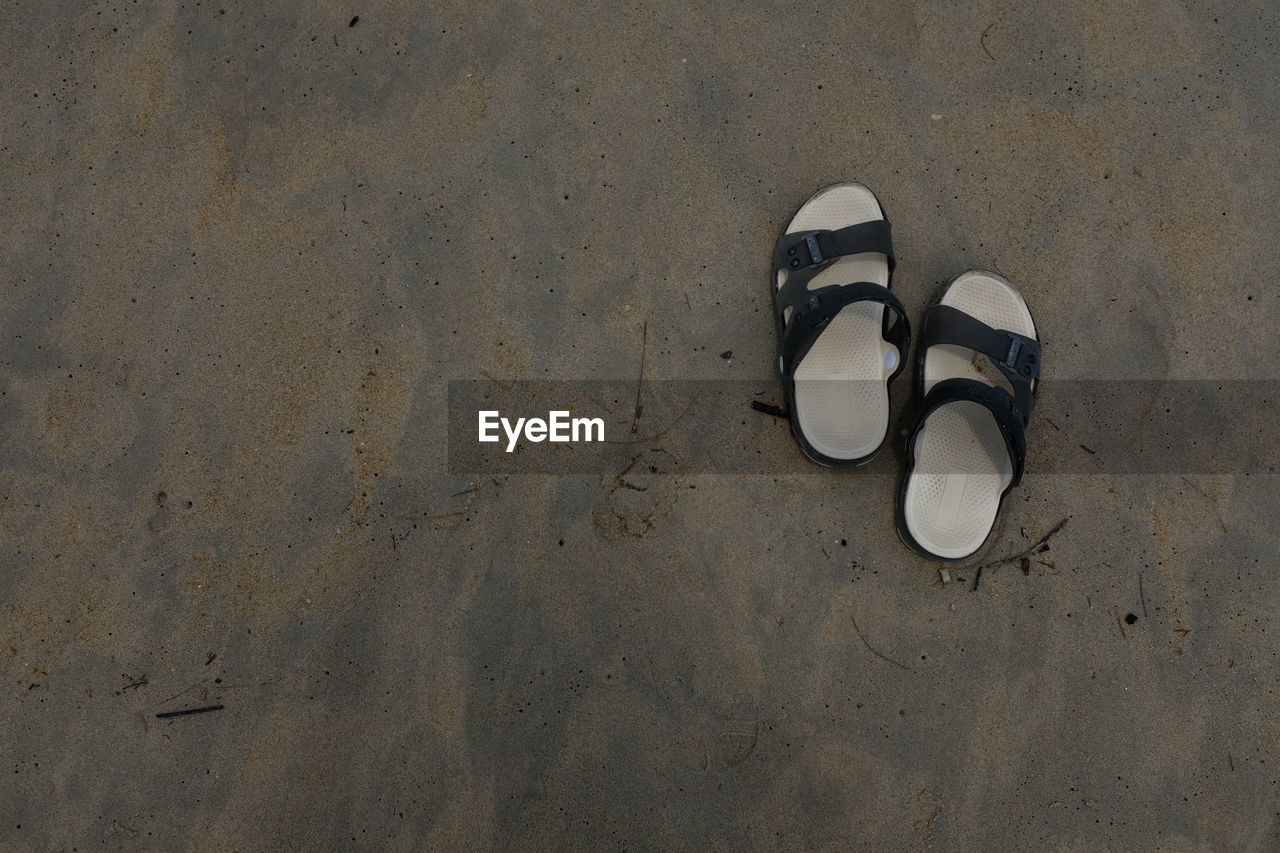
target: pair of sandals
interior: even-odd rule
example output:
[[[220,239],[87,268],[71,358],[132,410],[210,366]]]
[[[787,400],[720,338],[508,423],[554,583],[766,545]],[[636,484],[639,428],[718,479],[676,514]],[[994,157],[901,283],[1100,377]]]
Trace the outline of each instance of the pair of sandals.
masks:
[[[990,534],[1006,494],[1021,481],[1026,457],[1026,430],[1040,371],[1040,349],[1031,313],[1016,287],[997,273],[970,270],[953,279],[926,313],[919,349],[921,405],[913,427],[907,432],[907,466],[899,491],[896,525],[905,543],[924,557],[947,561],[962,560],[980,549]],[[890,289],[895,262],[890,225],[876,196],[861,184],[846,182],[824,187],[801,206],[780,237],[774,256],[774,299],[780,345],[779,370],[785,382],[791,428],[806,455],[821,464],[844,467],[867,463],[882,446],[889,426],[888,385],[903,371],[912,336],[906,310]]]

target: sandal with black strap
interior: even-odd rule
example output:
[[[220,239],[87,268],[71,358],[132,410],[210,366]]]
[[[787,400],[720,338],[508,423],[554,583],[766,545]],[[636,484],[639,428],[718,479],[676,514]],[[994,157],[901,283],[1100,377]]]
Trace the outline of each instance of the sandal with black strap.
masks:
[[[902,372],[910,341],[909,323],[902,305],[889,289],[895,261],[890,226],[874,193],[857,183],[847,182],[824,187],[799,208],[779,240],[774,255],[774,302],[780,345],[779,370],[785,383],[791,429],[808,457],[829,466],[853,466],[869,461],[883,443],[889,420],[888,384]]]
[[[898,496],[898,529],[906,544],[925,557],[947,561],[965,559],[980,549],[990,534],[1006,494],[1022,480],[1026,457],[1026,431],[1042,363],[1035,325],[1026,303],[1014,285],[996,273],[970,270],[951,281],[940,300],[926,312],[920,347],[923,404],[907,442],[908,465]]]

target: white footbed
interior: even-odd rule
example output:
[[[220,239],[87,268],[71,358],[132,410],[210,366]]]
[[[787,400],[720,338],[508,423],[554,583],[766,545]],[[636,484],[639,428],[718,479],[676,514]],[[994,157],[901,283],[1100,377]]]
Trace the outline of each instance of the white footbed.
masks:
[[[979,550],[995,523],[1001,495],[1012,478],[1012,465],[1001,433],[991,413],[976,402],[958,401],[942,406],[930,415],[918,434],[915,447],[915,466],[908,481],[904,501],[904,523],[916,542],[928,552],[949,559],[963,558]],[[995,273],[974,270],[958,277],[945,293],[940,303],[962,310],[990,326],[1037,338],[1032,317],[1021,295],[1011,283]],[[1012,390],[1007,380],[986,357],[964,347],[941,345],[927,349],[924,362],[924,392],[943,379],[970,378]]]
[[[881,337],[884,306],[871,301],[847,305],[829,324],[802,359],[794,375],[796,420],[802,433],[814,450],[834,459],[849,460],[865,457],[880,447],[887,429],[889,412],[887,380],[902,355]],[[833,185],[818,192],[801,207],[787,227],[786,233],[837,228],[884,218],[878,201],[867,188],[851,182]],[[810,281],[809,289],[865,281],[888,286],[890,268],[883,253],[865,253],[837,258]],[[781,287],[787,276],[782,269],[774,286]]]

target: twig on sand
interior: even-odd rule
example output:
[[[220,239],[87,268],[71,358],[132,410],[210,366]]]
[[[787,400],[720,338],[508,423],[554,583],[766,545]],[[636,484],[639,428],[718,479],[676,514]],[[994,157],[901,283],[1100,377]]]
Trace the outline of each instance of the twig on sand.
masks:
[[[776,417],[784,420],[789,419],[789,415],[785,410],[778,406],[762,402],[754,399],[751,403],[751,408],[756,411]]]
[[[1013,563],[1020,563],[1035,554],[1047,549],[1048,541],[1065,527],[1069,519],[1065,517],[1055,525],[1052,529],[1024,551],[1014,555],[977,566],[974,575],[972,591],[977,591],[983,571],[987,569],[992,569]],[[1029,563],[1027,573],[1029,573]]]
[[[990,31],[995,25],[998,22],[994,21],[985,28],[980,37],[980,45],[982,49],[991,61],[997,61],[985,44],[985,39]]]
[[[169,718],[203,713],[217,710],[221,710],[225,707],[221,704],[215,705],[185,709],[171,712],[159,713],[155,715],[158,718]]]
[[[644,378],[644,371],[647,348],[647,317],[642,324],[642,347],[633,418],[630,428],[630,433],[634,435],[637,431],[637,422],[642,412],[642,407],[641,400]]]
[[[510,386],[506,383],[480,368],[479,372],[482,376],[505,391],[510,390]]]
[[[912,673],[916,672],[912,668],[887,656],[871,645],[859,627],[855,617],[850,613],[852,623],[859,638],[867,649],[877,657],[892,665]]]
[[[1184,483],[1208,502],[1213,509],[1217,518],[1218,523],[1223,533],[1227,533],[1227,526],[1218,507],[1217,503],[1213,500],[1204,491],[1185,476],[1180,477]]]

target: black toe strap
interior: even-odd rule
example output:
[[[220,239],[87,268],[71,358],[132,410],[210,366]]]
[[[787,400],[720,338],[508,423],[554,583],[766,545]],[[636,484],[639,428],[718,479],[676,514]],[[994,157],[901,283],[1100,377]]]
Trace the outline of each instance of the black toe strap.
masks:
[[[989,326],[965,312],[950,306],[938,304],[927,311],[921,339],[921,351],[935,345],[953,345],[965,347],[986,355],[1009,381],[1014,391],[1012,402],[1016,411],[1020,413],[1021,424],[1024,428],[1034,403],[1034,384],[1040,376],[1040,345],[1035,339]]]
[[[891,382],[903,369],[910,344],[910,328],[905,309],[893,293],[881,285],[869,282],[829,286],[809,291],[798,283],[789,282],[775,293],[775,304],[782,330],[782,352],[779,367],[784,376],[791,377],[798,365],[833,318],[847,305],[857,302],[870,301],[882,304],[891,309],[883,314],[882,337],[896,347],[899,353],[898,365],[889,378]]]
[[[938,381],[925,397],[920,412],[908,438],[908,453],[914,467],[914,454],[917,435],[931,414],[944,405],[959,401],[968,401],[980,404],[991,412],[1003,436],[1013,468],[1013,477],[1010,487],[1018,485],[1022,479],[1026,457],[1026,442],[1025,435],[1026,415],[1007,391],[976,380],[959,378]]]
[[[880,253],[886,255],[891,273],[897,264],[892,245],[892,228],[888,220],[880,219],[860,223],[834,230],[817,230],[798,232],[783,235],[775,249],[774,269],[786,269],[793,279],[797,275],[807,282],[820,269],[838,257],[864,253]]]

